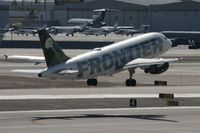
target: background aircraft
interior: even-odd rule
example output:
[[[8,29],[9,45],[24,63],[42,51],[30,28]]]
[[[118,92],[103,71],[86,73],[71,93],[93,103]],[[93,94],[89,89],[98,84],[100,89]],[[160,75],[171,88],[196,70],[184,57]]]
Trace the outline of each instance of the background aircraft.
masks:
[[[106,36],[112,32],[116,31],[117,29],[117,24],[113,25],[115,26],[103,26],[99,28],[88,27],[87,29],[80,33],[87,35],[94,35],[99,36],[97,35],[102,35]]]
[[[45,27],[47,27],[47,25],[45,24],[41,26],[32,27],[28,26],[29,27],[24,27],[20,26],[22,27],[16,27],[18,28],[14,29],[14,34],[21,35],[19,34],[23,35],[26,35],[27,36],[31,34],[31,35],[35,36],[37,34],[37,30],[43,28],[46,28],[47,30],[49,29]]]
[[[71,34],[72,36],[77,32],[82,32],[86,34],[90,34],[97,35],[104,34],[103,32],[107,31],[104,29],[106,28],[98,28],[106,24],[107,23],[103,22],[104,19],[107,11],[109,10],[113,11],[117,11],[113,9],[97,9],[93,11],[99,13],[97,15],[93,15],[92,19],[79,18],[75,18],[69,19],[67,23],[68,23],[69,26],[55,26],[49,27],[49,32],[53,34],[63,33],[67,35],[67,36]]]
[[[84,31],[86,28],[86,24],[82,24],[84,25],[70,26],[55,26],[49,27],[49,32],[52,34],[57,35],[58,33],[62,33],[66,35],[67,36],[71,34],[73,37],[75,33]]]
[[[39,37],[41,42],[44,55],[47,66],[48,67],[39,73],[38,72],[38,77],[48,78],[71,79],[88,79],[87,84],[97,86],[97,81],[96,77],[106,75],[112,75],[119,72],[125,70],[129,70],[130,78],[126,80],[126,86],[136,86],[136,80],[132,78],[136,68],[140,68],[144,70],[145,73],[155,74],[159,74],[165,72],[169,67],[169,62],[175,61],[179,60],[176,58],[170,59],[166,59],[158,58],[158,56],[170,49],[172,44],[170,40],[166,38],[163,34],[157,33],[149,33],[145,34],[110,45],[105,47],[94,49],[93,51],[71,58],[64,54],[64,53],[53,39],[49,33],[44,29],[38,31]],[[13,71],[18,72],[28,72],[28,70],[15,70]],[[29,70],[29,71],[33,72],[35,70]]]
[[[161,33],[163,34],[172,40],[172,44],[174,48],[175,47],[178,45],[189,45],[188,48],[191,49],[196,49],[200,48],[200,32],[198,31],[162,31]]]
[[[149,32],[149,29],[150,25],[141,25],[140,28],[136,29],[133,27],[128,28],[130,27],[118,27],[118,30],[115,31],[115,34],[126,35],[128,36],[129,35],[133,36],[134,34],[143,33]]]
[[[83,24],[87,24],[87,26],[91,26],[97,28],[101,27],[106,25],[106,22],[104,22],[104,17],[105,19],[106,12],[110,10],[111,11],[118,11],[120,10],[110,9],[102,8],[104,9],[98,9],[94,10],[94,12],[98,12],[98,14],[96,15],[92,15],[94,16],[90,19],[82,18],[73,18],[68,20],[67,23],[71,23],[79,25]]]
[[[28,36],[30,34],[34,36],[37,34],[37,28],[24,28],[16,30],[15,30],[14,34],[21,35],[19,34],[24,35]]]

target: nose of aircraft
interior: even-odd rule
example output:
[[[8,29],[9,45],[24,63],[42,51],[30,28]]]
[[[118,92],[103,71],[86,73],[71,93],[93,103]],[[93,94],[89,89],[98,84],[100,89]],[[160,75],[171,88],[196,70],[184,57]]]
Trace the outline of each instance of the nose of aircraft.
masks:
[[[164,43],[165,47],[168,49],[170,49],[172,46],[172,41],[166,37],[166,36],[162,34],[163,39],[165,40]]]
[[[172,41],[169,39],[167,39],[167,44],[169,47],[170,49],[172,46]]]

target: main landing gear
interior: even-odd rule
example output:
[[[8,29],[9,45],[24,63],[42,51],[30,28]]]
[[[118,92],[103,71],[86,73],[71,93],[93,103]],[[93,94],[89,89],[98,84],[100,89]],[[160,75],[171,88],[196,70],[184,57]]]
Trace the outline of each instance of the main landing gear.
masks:
[[[126,80],[125,84],[127,85],[125,86],[136,86],[136,80],[134,79],[132,79],[132,75],[135,73],[135,69],[128,69],[130,76],[130,78]]]
[[[87,85],[90,86],[96,86],[97,84],[97,79],[93,78],[95,79],[88,79],[87,81]]]

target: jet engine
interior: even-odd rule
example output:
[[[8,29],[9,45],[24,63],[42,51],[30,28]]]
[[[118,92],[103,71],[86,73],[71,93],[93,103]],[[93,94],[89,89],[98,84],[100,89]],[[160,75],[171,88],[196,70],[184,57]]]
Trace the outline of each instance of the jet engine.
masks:
[[[167,69],[168,71],[169,65],[169,63],[167,62],[161,65],[152,65],[144,69],[145,74],[146,73],[155,74],[159,74],[165,72]]]

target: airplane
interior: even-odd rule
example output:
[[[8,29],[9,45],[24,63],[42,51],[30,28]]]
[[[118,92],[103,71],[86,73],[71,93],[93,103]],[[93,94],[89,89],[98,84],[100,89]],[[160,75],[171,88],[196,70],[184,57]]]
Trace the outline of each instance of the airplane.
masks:
[[[87,53],[79,55],[75,57],[71,58],[64,53],[48,32],[44,29],[40,29],[38,32],[44,55],[47,68],[38,73],[38,77],[42,78],[63,79],[69,79],[73,80],[78,79],[87,79],[88,86],[96,86],[98,82],[96,78],[99,76],[106,76],[115,74],[124,70],[128,70],[130,78],[125,81],[126,86],[136,86],[136,80],[132,78],[133,74],[135,73],[135,69],[139,67],[139,68],[143,69],[145,73],[155,74],[159,74],[165,72],[169,67],[169,62],[178,61],[180,59],[176,58],[166,59],[157,57],[170,49],[173,43],[161,33],[148,33],[106,46],[101,48],[97,48]],[[15,72],[28,72],[28,70],[12,70]],[[35,71],[37,74],[38,70],[30,70],[31,73]]]
[[[114,33],[117,34],[125,35],[129,36],[129,35],[133,36],[135,34],[144,33],[148,32],[148,30],[150,26],[151,25],[141,25],[140,28],[136,29],[132,27],[128,28],[124,27],[126,28],[122,27],[118,27],[118,31],[117,29]]]
[[[136,29],[132,26],[118,26],[116,31],[114,33],[118,35],[120,34],[121,35],[125,35],[130,32]]]
[[[172,46],[175,47],[179,45],[189,45],[188,48],[191,49],[196,49],[200,48],[200,31],[161,31],[162,35],[163,34],[170,39],[171,39],[172,43]]]
[[[95,36],[102,35],[107,36],[107,34],[111,34],[109,33],[113,32],[117,30],[117,25],[116,24],[113,26],[103,26],[99,28],[97,28],[89,27],[82,32],[80,33],[87,35],[97,35]]]
[[[67,23],[71,23],[80,25],[81,24],[87,24],[87,26],[91,26],[97,28],[103,26],[107,25],[105,24],[107,23],[103,22],[104,19],[107,11],[109,10],[114,11],[118,11],[113,9],[108,9],[104,8],[106,9],[97,9],[93,11],[95,12],[99,12],[98,15],[93,15],[92,19],[80,18],[73,18],[68,20]]]
[[[27,37],[29,33],[30,34],[34,36],[37,34],[37,28],[24,28],[20,29],[14,31],[16,32],[13,32],[19,36],[21,34],[22,35],[26,35]]]
[[[19,34],[24,35],[28,36],[30,34],[34,36],[37,34],[37,29],[44,28],[45,28],[48,30],[50,29],[46,28],[47,26],[45,23],[44,25],[40,26],[33,27],[27,26],[29,27],[23,27],[15,30],[14,33],[18,35],[18,36],[21,35]]]
[[[86,28],[86,24],[81,24],[83,25],[71,26],[55,26],[49,27],[49,32],[52,34],[57,35],[59,33],[63,33],[67,36],[69,36],[71,34],[73,37],[75,33],[84,31]]]

